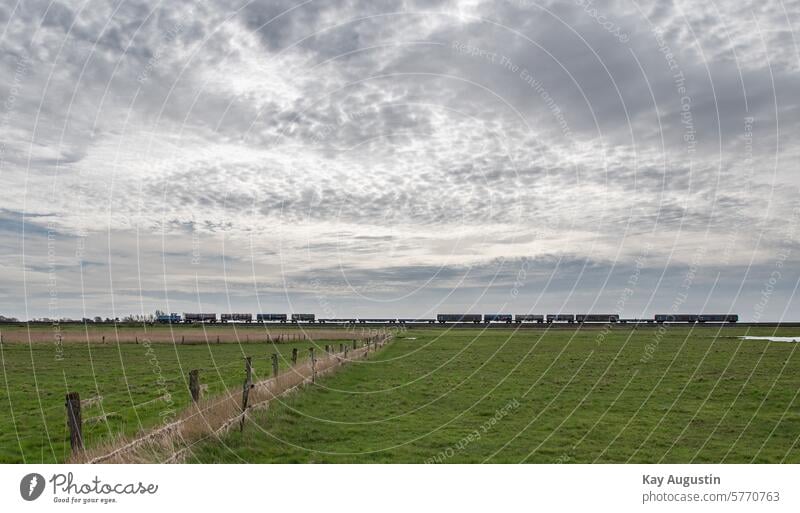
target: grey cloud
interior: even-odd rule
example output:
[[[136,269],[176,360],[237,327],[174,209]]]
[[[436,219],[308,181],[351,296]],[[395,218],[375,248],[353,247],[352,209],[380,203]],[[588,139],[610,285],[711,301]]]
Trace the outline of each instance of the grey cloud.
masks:
[[[180,305],[189,308],[198,293],[211,304],[223,305],[227,289],[237,305],[249,304],[255,283],[265,286],[269,308],[288,307],[287,296],[312,311],[327,286],[339,311],[360,306],[341,274],[398,310],[417,315],[439,307],[461,308],[480,297],[481,307],[501,308],[522,255],[529,257],[531,280],[523,301],[556,309],[567,295],[577,308],[614,303],[603,284],[607,277],[613,291],[646,241],[654,241],[647,282],[654,287],[664,264],[667,269],[654,306],[637,299],[642,310],[669,303],[684,266],[700,243],[725,254],[725,262],[708,268],[728,281],[713,297],[718,309],[742,279],[754,290],[778,253],[795,245],[784,241],[783,229],[792,224],[799,184],[793,165],[799,150],[789,135],[798,129],[798,56],[790,36],[795,20],[770,3],[752,13],[762,31],[755,30],[750,13],[732,1],[686,9],[682,2],[642,2],[592,2],[592,6],[631,39],[624,43],[576,3],[503,1],[456,6],[456,2],[346,1],[299,3],[218,1],[201,4],[94,1],[83,7],[69,3],[24,2],[16,13],[0,7],[9,29],[0,43],[0,101],[2,148],[1,264],[19,295],[22,272],[29,272],[32,308],[42,297],[47,264],[46,224],[59,233],[57,266],[65,308],[74,308],[77,233],[86,233],[86,262],[98,263],[85,294],[97,305],[120,293],[124,307],[134,307],[137,294],[156,304],[165,278]],[[649,24],[659,27],[684,75],[691,108],[692,147],[675,80]],[[20,221],[26,211],[26,269],[20,268]],[[397,298],[422,283],[417,310]],[[493,53],[495,60],[466,54],[455,42]],[[523,68],[542,85],[540,90],[521,75]],[[752,134],[745,133],[746,116],[754,117]],[[322,288],[308,290],[313,275]],[[379,315],[378,303],[364,307]],[[108,290],[110,278],[121,288]]]

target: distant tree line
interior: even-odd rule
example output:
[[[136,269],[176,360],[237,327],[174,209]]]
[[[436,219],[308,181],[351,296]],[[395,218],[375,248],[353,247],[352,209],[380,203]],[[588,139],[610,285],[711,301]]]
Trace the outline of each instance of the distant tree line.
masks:
[[[28,322],[39,323],[131,323],[154,323],[157,317],[164,313],[157,309],[154,314],[132,314],[121,317],[112,318],[108,317],[104,318],[100,316],[82,318],[80,319],[75,319],[67,317],[56,318],[42,317],[38,318],[34,317]],[[0,315],[0,323],[16,323],[20,322],[19,318]]]

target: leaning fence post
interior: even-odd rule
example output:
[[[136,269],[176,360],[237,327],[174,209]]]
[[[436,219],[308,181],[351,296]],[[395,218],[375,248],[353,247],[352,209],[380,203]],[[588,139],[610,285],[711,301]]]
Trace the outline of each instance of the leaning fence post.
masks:
[[[277,353],[273,353],[271,357],[272,360],[272,364],[273,376],[277,377],[278,373],[278,355]]]
[[[73,453],[83,450],[82,426],[81,415],[81,405],[79,393],[76,392],[66,393],[66,398],[67,420],[70,433],[70,445]]]
[[[296,347],[292,349],[292,354],[291,359],[293,367],[295,364],[296,366],[298,354],[298,350]]]
[[[310,354],[311,366],[312,379],[312,383],[314,383],[316,378],[316,360],[314,351],[314,347],[310,347],[309,350]]]
[[[252,362],[251,357],[245,357],[245,367],[246,377],[243,385],[242,408],[242,416],[240,424],[240,432],[243,431],[249,395],[249,392],[252,387]]]
[[[200,393],[199,370],[195,369],[189,372],[189,387],[191,395],[192,401],[196,403],[199,401]]]

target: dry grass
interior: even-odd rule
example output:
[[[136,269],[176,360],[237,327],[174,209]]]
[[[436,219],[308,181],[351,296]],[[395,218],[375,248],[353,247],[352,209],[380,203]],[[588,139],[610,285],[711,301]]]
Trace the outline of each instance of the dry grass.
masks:
[[[149,463],[182,462],[194,444],[218,437],[232,427],[237,426],[251,409],[267,407],[272,399],[299,389],[323,375],[333,372],[349,361],[368,357],[368,353],[378,349],[392,339],[388,334],[371,339],[370,344],[342,353],[323,354],[317,357],[314,364],[307,360],[273,377],[253,384],[249,392],[248,411],[242,412],[242,389],[233,389],[221,396],[201,400],[183,411],[175,421],[132,439],[122,437],[72,456],[68,463]]]
[[[72,326],[68,329],[27,329],[23,327],[0,328],[4,343],[58,343],[69,344],[76,343],[107,344],[144,342],[178,344],[237,343],[246,343],[262,341],[272,343],[323,340],[364,340],[375,333],[363,327],[341,328],[294,327],[275,325],[245,324],[241,325],[153,326],[143,327],[119,326]]]

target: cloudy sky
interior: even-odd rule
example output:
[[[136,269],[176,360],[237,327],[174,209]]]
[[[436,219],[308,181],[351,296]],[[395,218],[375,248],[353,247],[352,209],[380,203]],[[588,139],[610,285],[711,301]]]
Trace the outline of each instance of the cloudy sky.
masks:
[[[439,312],[614,312],[631,317],[673,312],[734,312],[753,320],[798,319],[800,264],[800,169],[800,5],[799,1],[736,2],[467,0],[463,1],[360,0],[163,2],[131,0],[82,1],[11,0],[0,6],[0,314],[19,318],[109,316],[166,311],[316,312],[318,316],[432,316]]]

